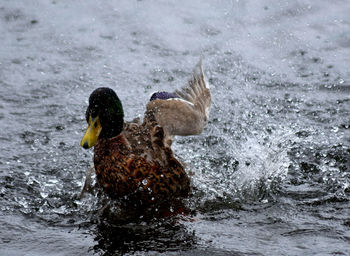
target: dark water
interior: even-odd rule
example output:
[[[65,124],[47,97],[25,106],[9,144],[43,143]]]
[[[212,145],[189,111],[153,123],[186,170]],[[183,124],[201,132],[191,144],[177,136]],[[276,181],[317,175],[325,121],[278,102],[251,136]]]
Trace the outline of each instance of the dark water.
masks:
[[[350,1],[344,1],[210,1],[29,1],[2,0],[0,6],[0,255],[154,255],[158,254],[187,255],[350,255]],[[127,119],[142,115],[150,94],[157,90],[173,90],[183,85],[201,54],[204,58],[205,71],[212,87],[213,101],[210,121],[202,136],[178,138],[174,146],[177,155],[186,162],[193,184],[193,196],[184,203],[194,214],[165,218],[133,217],[117,207],[102,209],[107,204],[103,199],[89,194],[82,200],[78,199],[86,169],[91,165],[93,152],[80,148],[79,143],[85,128],[84,114],[88,96],[93,89],[102,85],[114,88],[123,101]]]

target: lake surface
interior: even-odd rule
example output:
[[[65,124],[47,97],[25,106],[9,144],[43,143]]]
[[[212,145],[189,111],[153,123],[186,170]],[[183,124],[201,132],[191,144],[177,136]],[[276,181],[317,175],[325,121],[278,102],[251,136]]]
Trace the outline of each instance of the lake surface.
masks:
[[[96,1],[92,0],[68,1],[35,1],[1,0],[0,8],[0,255],[298,255],[350,255],[350,1],[310,1],[238,1],[184,1]],[[172,91],[185,84],[200,56],[203,56],[204,69],[212,89],[213,101],[210,120],[204,132],[199,136],[177,138],[173,149],[184,162],[192,180],[193,195],[184,202],[192,214],[162,218],[133,218],[116,207],[106,211],[106,199],[87,193],[82,200],[78,199],[87,169],[92,163],[93,150],[86,151],[79,146],[86,124],[84,115],[89,94],[100,85],[113,88],[122,100],[127,120],[143,115],[146,102],[154,91]]]

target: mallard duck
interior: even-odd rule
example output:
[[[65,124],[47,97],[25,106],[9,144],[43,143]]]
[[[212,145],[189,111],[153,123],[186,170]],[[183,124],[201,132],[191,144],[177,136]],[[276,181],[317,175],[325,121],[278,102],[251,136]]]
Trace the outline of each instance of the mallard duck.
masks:
[[[122,104],[116,93],[112,89],[103,87],[93,91],[89,98],[89,105],[86,111],[86,119],[88,126],[80,145],[86,149],[94,146],[94,166],[96,173],[97,183],[111,198],[131,200],[145,204],[152,202],[168,201],[173,198],[186,197],[190,190],[190,180],[184,169],[183,165],[176,159],[171,148],[172,139],[176,135],[184,136],[200,134],[204,128],[209,117],[209,110],[211,102],[210,90],[204,76],[201,60],[194,70],[193,75],[186,86],[181,89],[171,93],[167,92],[157,92],[153,94],[147,104],[143,122],[136,119],[131,122],[124,122],[124,114]]]

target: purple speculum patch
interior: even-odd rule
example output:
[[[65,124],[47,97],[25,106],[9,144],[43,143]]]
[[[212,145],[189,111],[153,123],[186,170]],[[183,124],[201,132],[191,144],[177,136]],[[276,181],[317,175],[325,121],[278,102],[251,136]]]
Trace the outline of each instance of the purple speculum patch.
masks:
[[[179,98],[176,94],[167,92],[155,92],[157,93],[153,93],[150,99],[150,101],[158,99],[167,100],[165,99],[175,98]]]

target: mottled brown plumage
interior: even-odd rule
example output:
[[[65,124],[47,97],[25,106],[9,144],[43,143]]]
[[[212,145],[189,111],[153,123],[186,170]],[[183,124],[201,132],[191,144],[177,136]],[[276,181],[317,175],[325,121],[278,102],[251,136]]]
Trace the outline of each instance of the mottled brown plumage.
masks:
[[[125,124],[124,131],[118,136],[108,139],[99,139],[95,147],[94,162],[98,183],[104,190],[109,195],[113,198],[124,198],[132,202],[146,204],[153,202],[160,202],[178,197],[184,197],[188,195],[190,186],[190,181],[180,162],[175,158],[171,149],[163,144],[164,134],[163,129],[159,126],[152,126],[148,121],[143,124]],[[135,142],[140,141],[141,143]]]

